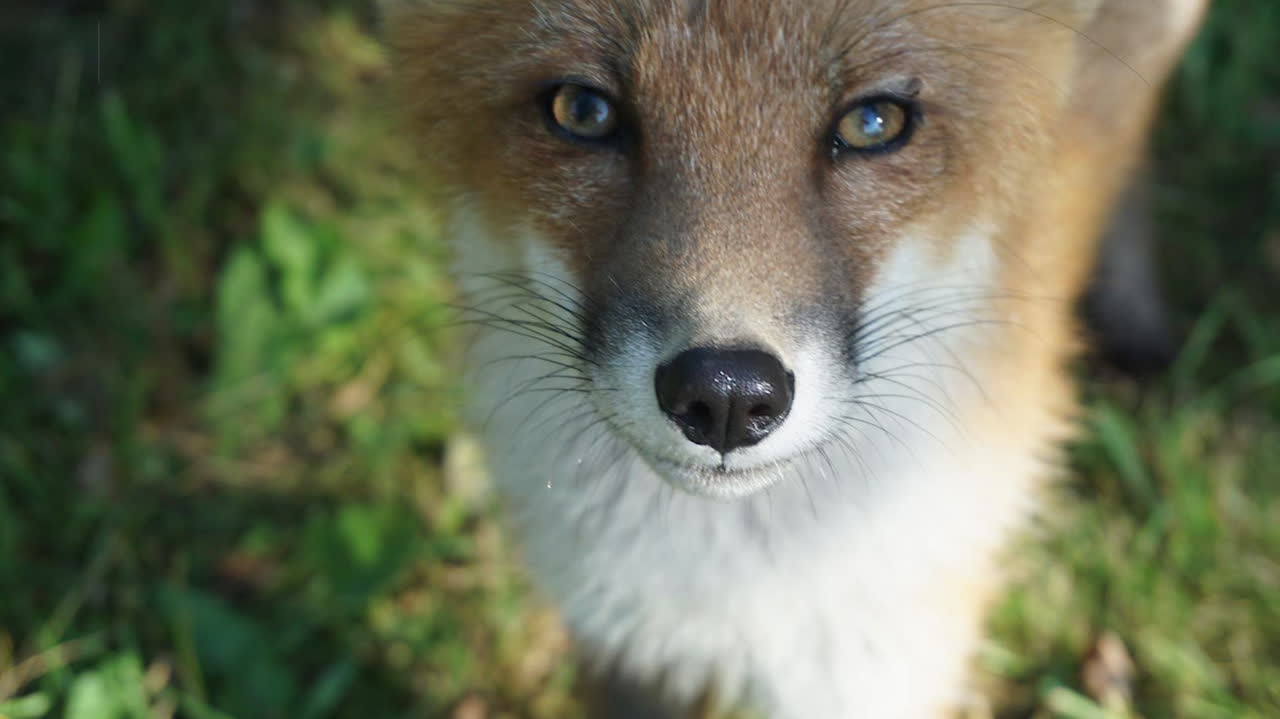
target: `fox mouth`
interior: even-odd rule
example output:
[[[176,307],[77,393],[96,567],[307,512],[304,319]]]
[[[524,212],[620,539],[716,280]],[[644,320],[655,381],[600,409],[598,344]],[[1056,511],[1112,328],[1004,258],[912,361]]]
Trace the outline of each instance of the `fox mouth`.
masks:
[[[653,455],[637,447],[637,452],[646,463],[663,481],[679,490],[693,495],[711,499],[730,500],[741,498],[758,492],[782,480],[787,468],[794,464],[795,457],[772,461],[762,465],[735,467],[722,458],[720,463],[700,463],[686,460],[682,461]]]

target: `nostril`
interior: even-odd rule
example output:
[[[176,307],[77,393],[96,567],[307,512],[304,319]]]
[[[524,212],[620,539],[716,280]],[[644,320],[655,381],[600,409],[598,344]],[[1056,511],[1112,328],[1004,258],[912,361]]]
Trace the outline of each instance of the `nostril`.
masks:
[[[794,392],[794,378],[774,355],[756,350],[722,350],[699,348],[683,352],[655,373],[655,387],[660,407],[691,442],[713,448],[722,453],[756,444],[778,427],[789,412]]]
[[[683,416],[686,422],[693,428],[704,434],[710,433],[712,429],[712,425],[714,421],[714,414],[709,406],[702,402],[695,402],[690,405],[688,410]]]

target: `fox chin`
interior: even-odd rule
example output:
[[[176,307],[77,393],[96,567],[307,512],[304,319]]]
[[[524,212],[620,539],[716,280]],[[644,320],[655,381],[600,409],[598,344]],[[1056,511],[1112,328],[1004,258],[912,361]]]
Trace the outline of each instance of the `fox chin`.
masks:
[[[711,704],[780,719],[942,717],[961,704],[985,609],[1001,586],[1000,550],[1034,511],[1058,468],[1057,445],[1071,433],[1075,400],[1065,365],[1080,346],[1072,307],[1090,279],[1099,239],[1141,160],[1160,86],[1201,19],[1204,0],[1012,0],[1006,3],[940,3],[917,0],[391,0],[386,24],[428,178],[424,188],[444,212],[471,336],[466,364],[469,410],[534,579],[557,604],[598,684],[595,712],[602,717],[686,716]]]

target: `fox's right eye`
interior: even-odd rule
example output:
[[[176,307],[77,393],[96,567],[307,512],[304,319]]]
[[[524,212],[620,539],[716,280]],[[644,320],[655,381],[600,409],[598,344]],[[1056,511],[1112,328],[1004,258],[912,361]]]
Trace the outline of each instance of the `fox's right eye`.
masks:
[[[578,84],[564,84],[550,91],[547,107],[548,116],[555,129],[573,139],[598,142],[607,139],[617,131],[619,124],[619,114],[612,101],[599,91]]]

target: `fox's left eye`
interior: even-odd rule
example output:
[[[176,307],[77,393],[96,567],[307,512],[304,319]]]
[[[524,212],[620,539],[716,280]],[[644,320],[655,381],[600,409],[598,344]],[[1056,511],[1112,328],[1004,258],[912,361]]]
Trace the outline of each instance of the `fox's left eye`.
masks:
[[[896,148],[909,137],[912,120],[912,109],[905,103],[892,99],[872,99],[860,103],[851,108],[840,120],[836,128],[835,139],[837,149],[857,151],[882,151]]]
[[[612,101],[602,93],[585,86],[573,84],[563,84],[551,91],[547,101],[548,118],[558,131],[568,135],[572,139],[591,141],[599,141],[607,139],[617,131],[619,124],[619,114]]]

